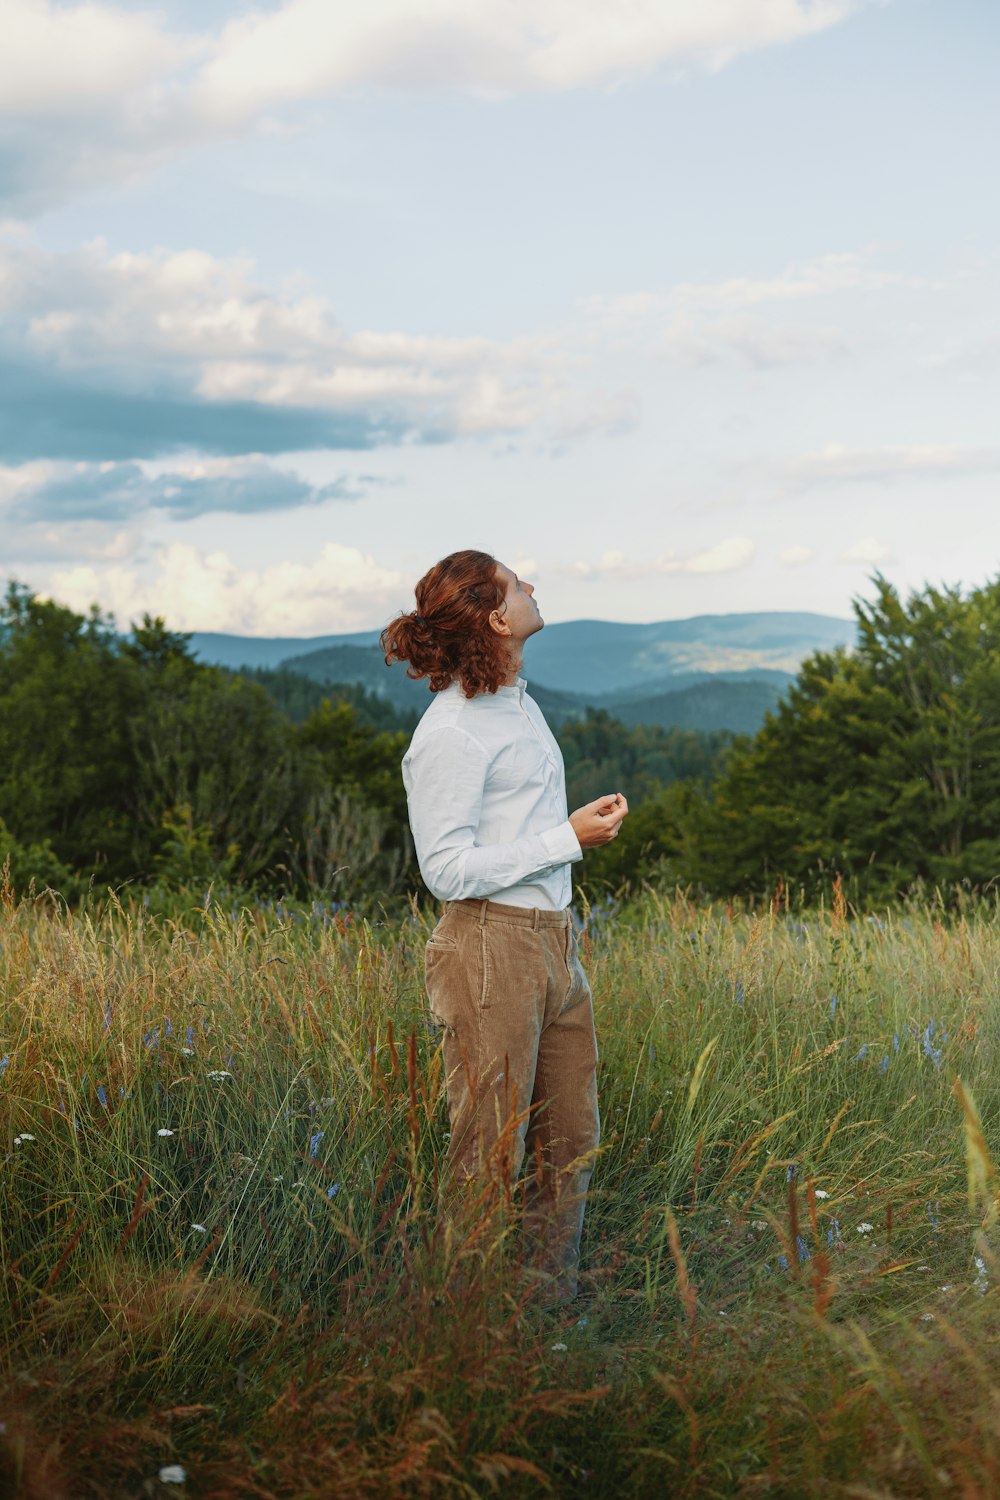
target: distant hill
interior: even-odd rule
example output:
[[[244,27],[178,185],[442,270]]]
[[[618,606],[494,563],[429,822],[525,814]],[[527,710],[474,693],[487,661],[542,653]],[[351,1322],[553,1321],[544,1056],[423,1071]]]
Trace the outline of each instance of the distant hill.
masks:
[[[794,676],[801,661],[815,651],[853,643],[854,622],[812,613],[770,612],[710,616],[640,625],[588,620],[552,624],[527,643],[524,669],[534,696],[555,724],[583,716],[588,705],[605,708],[626,723],[754,733]],[[311,639],[253,638],[203,633],[192,634],[191,647],[199,658],[233,668],[248,666],[284,667],[319,682],[359,684],[407,714],[422,712],[430,699],[426,683],[408,678],[402,666],[385,667],[376,630]]]

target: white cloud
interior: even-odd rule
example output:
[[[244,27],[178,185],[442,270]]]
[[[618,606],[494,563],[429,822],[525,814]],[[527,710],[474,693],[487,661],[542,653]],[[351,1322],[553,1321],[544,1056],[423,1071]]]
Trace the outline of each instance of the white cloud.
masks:
[[[671,551],[646,561],[631,561],[622,550],[606,551],[595,564],[579,559],[567,571],[583,581],[599,581],[614,577],[637,580],[657,575],[682,574],[718,574],[736,571],[747,566],[755,556],[756,548],[750,538],[736,536],[723,539],[709,547],[683,557]]]
[[[812,560],[815,555],[814,549],[799,545],[795,545],[784,548],[779,555],[779,560],[782,565],[790,567],[800,566]]]
[[[885,542],[875,535],[869,534],[861,538],[841,554],[840,561],[847,563],[861,564],[872,566],[893,560],[892,550]]]
[[[729,358],[755,368],[826,362],[849,353],[850,345],[838,328],[799,321],[798,305],[839,296],[876,293],[890,287],[923,287],[918,278],[873,266],[870,252],[831,253],[791,265],[773,277],[735,277],[712,283],[680,283],[666,290],[584,299],[582,307],[598,331],[606,336],[640,343],[685,365],[698,366]]]
[[[827,484],[877,483],[891,484],[903,481],[928,480],[984,476],[1000,472],[1000,447],[972,448],[949,445],[893,445],[864,449],[854,449],[832,442],[819,450],[765,466],[771,475],[788,490]]]
[[[239,16],[221,29],[179,32],[156,10],[93,3],[56,5],[49,0],[0,0],[0,144],[8,159],[7,200],[31,209],[82,187],[120,180],[188,146],[255,128],[281,127],[280,112],[291,106],[364,88],[409,92],[460,90],[487,97],[612,85],[668,65],[720,68],[743,53],[800,39],[837,24],[875,0],[642,0],[612,5],[603,0],[421,0],[370,0],[366,6],[329,5],[328,0],[297,0]]]
[[[361,448],[392,442],[517,433],[533,428],[560,439],[595,430],[620,430],[635,418],[633,397],[578,389],[569,381],[578,371],[554,340],[543,337],[503,341],[344,329],[324,298],[272,291],[256,282],[250,261],[222,260],[200,251],[113,254],[100,241],[73,253],[49,253],[21,233],[0,237],[0,357],[31,374],[17,417],[0,415],[0,456],[24,460],[44,454],[74,458],[149,457],[181,447],[243,452],[328,447]]]
[[[174,629],[222,631],[248,635],[304,635],[346,632],[369,627],[380,611],[388,619],[407,591],[401,575],[357,549],[329,541],[311,563],[280,562],[260,568],[240,570],[223,550],[205,554],[190,544],[173,544],[160,551],[156,574],[146,579],[133,567],[83,565],[52,573],[44,592],[80,611],[94,602],[113,612],[121,625],[146,612],[163,615]]]

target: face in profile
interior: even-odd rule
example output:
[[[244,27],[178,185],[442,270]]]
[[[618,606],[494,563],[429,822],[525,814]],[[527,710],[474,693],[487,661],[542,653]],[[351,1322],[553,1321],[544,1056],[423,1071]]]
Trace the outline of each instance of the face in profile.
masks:
[[[534,595],[534,586],[518,577],[514,571],[499,561],[496,567],[497,578],[505,588],[505,607],[497,615],[509,629],[512,640],[522,642],[543,628],[544,622]]]

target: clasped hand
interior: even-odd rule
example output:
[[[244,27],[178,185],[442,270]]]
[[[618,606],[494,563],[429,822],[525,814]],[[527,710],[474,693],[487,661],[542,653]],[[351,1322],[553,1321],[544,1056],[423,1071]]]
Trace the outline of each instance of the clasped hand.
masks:
[[[629,809],[625,796],[619,792],[595,800],[574,811],[569,819],[582,849],[601,846],[610,842],[615,838]]]

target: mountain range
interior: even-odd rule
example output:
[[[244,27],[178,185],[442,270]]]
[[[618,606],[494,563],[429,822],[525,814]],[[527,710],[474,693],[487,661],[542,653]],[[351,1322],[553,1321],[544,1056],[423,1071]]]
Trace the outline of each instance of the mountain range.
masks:
[[[793,679],[802,660],[814,652],[852,644],[855,632],[854,621],[812,613],[767,612],[704,616],[645,624],[584,620],[551,624],[526,644],[524,670],[533,696],[554,723],[582,716],[588,706],[605,709],[624,723],[754,733]],[[400,710],[420,713],[429,701],[426,683],[408,678],[402,666],[385,667],[376,630],[314,638],[257,638],[194,632],[190,647],[198,658],[237,670],[243,667],[282,667],[328,683],[359,683],[393,702]]]

